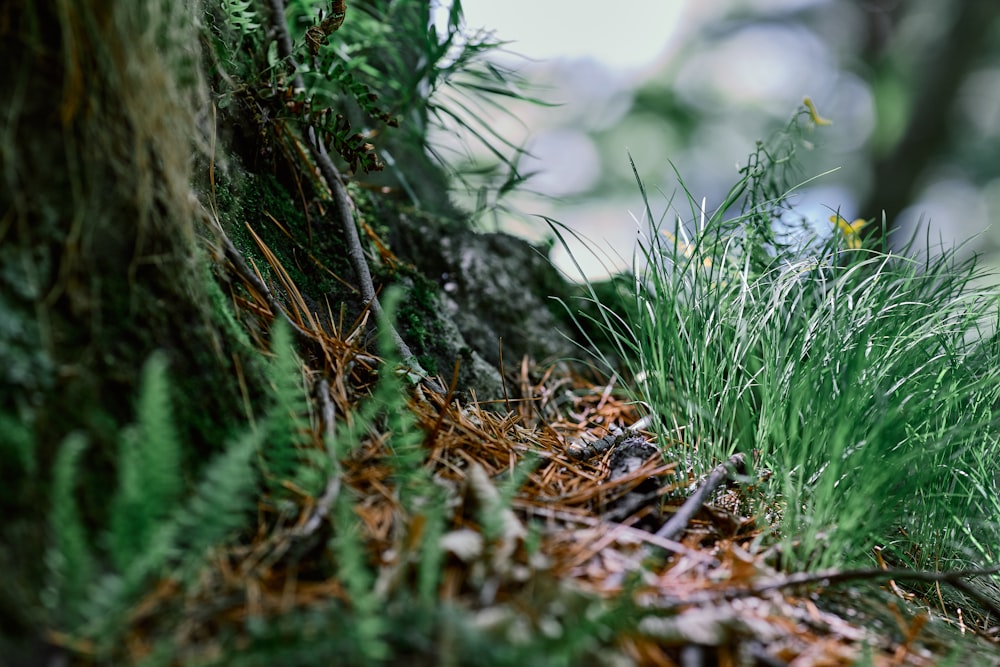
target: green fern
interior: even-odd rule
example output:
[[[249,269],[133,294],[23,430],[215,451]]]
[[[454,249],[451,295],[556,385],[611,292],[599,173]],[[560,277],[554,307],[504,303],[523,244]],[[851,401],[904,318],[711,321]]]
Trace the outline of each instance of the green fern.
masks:
[[[33,434],[31,428],[13,416],[5,414],[0,414],[0,456],[6,461],[16,463],[19,469],[30,477],[34,477],[37,471],[37,464]]]
[[[137,424],[120,435],[119,472],[119,487],[111,508],[109,543],[112,561],[119,570],[124,570],[145,548],[157,526],[175,509],[183,486],[181,475],[181,445],[171,409],[165,357],[160,354],[154,354],[144,368],[137,411]]]
[[[229,444],[224,452],[213,459],[202,474],[193,496],[175,516],[172,523],[177,526],[179,541],[184,545],[186,555],[199,560],[209,548],[226,542],[246,527],[249,514],[253,509],[258,478],[251,464],[253,454],[259,446],[261,437],[260,431],[250,430]]]
[[[165,357],[154,355],[144,369],[137,409],[137,422],[120,433],[118,469],[119,483],[111,508],[105,542],[110,570],[95,580],[97,570],[73,491],[79,474],[79,461],[87,441],[80,434],[69,437],[58,452],[54,467],[50,521],[53,539],[45,559],[52,574],[52,587],[45,595],[52,622],[60,628],[94,641],[99,655],[111,655],[128,624],[128,614],[153,577],[169,575],[189,584],[195,580],[192,575],[204,562],[206,551],[225,543],[245,527],[255,499],[258,477],[250,462],[264,435],[261,430],[249,429],[206,466],[190,500],[180,503],[183,485],[180,469],[181,444],[170,403]]]
[[[84,617],[88,621],[76,629],[78,633],[95,641],[100,652],[107,654],[113,651],[127,626],[127,618],[135,602],[143,593],[152,577],[166,575],[166,570],[188,586],[194,583],[195,575],[211,548],[225,544],[235,535],[246,528],[249,514],[253,507],[257,478],[250,461],[258,445],[259,433],[252,430],[228,444],[225,451],[212,460],[205,469],[192,497],[173,512],[172,516],[157,526],[143,548],[124,569],[106,574],[87,592]]]
[[[337,82],[342,89],[350,93],[363,111],[373,118],[377,119],[391,127],[398,127],[399,122],[397,117],[383,109],[378,103],[379,97],[369,86],[362,82],[349,70],[345,64],[337,62],[333,64],[328,75],[331,82]]]
[[[445,493],[436,487],[427,500],[423,515],[424,523],[417,565],[417,592],[419,601],[424,605],[433,606],[438,603],[440,585],[446,553],[440,544],[448,526],[447,501]]]
[[[260,458],[268,486],[272,494],[279,498],[287,495],[282,483],[289,482],[310,494],[318,493],[328,468],[328,455],[320,449],[310,447],[310,425],[305,416],[309,407],[301,379],[301,363],[295,351],[289,327],[283,320],[277,320],[272,329],[272,358],[267,370],[272,391],[271,406],[264,418],[264,437],[261,443]]]
[[[359,636],[353,633],[354,614],[344,604],[332,604],[296,611],[280,617],[268,619],[267,623],[249,623],[246,638],[230,642],[215,661],[203,665],[207,667],[270,667],[274,665],[285,667],[312,667],[316,665],[353,665],[388,664],[387,660],[369,660]],[[389,622],[398,628],[406,627],[412,633],[413,624],[393,623],[394,619]]]
[[[364,654],[367,663],[385,660],[390,653],[386,640],[389,630],[388,621],[384,615],[384,603],[374,587],[374,577],[368,565],[365,547],[354,511],[355,501],[346,493],[339,497],[335,510],[336,530],[330,546],[336,557],[338,577],[348,591],[353,612],[351,619],[351,634],[357,637],[358,645]]]
[[[513,499],[519,490],[541,461],[538,456],[530,454],[518,462],[507,477],[497,484],[497,496],[496,501],[479,508],[478,517],[484,536],[489,540],[498,539],[504,533],[504,514],[510,512]]]
[[[72,625],[81,619],[80,610],[95,569],[93,557],[78,509],[74,491],[78,475],[80,457],[87,445],[86,437],[78,432],[67,437],[58,451],[53,469],[52,506],[50,513],[50,527],[52,534],[52,544],[45,555],[46,563],[51,574],[51,588],[46,591],[45,598],[46,606],[52,618],[60,623]]]
[[[253,8],[253,0],[221,0],[221,7],[230,26],[243,34],[259,29],[262,26],[257,22],[258,14]]]

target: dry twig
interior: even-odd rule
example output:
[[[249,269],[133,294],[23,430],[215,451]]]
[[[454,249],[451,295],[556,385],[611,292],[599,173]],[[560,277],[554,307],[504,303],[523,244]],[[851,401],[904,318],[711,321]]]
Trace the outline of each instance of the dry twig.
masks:
[[[688,499],[668,521],[656,532],[656,536],[663,539],[674,540],[683,533],[689,522],[707,501],[716,488],[726,481],[733,472],[742,472],[745,467],[745,462],[742,454],[735,454],[726,461],[715,468],[701,486]]]
[[[211,225],[220,236],[223,246],[224,254],[241,278],[264,299],[274,315],[279,316],[285,320],[296,334],[304,340],[312,340],[311,336],[296,323],[266,285],[254,271],[250,269],[242,255],[233,243],[219,222],[206,213]]]
[[[813,584],[824,586],[854,581],[883,581],[896,580],[929,583],[942,583],[952,587],[974,599],[992,614],[1000,618],[1000,606],[988,596],[976,590],[965,579],[971,577],[988,576],[1000,573],[1000,565],[989,568],[936,572],[915,570],[870,568],[847,570],[828,569],[816,572],[802,572],[772,577],[745,588],[728,588],[698,592],[681,598],[660,598],[669,607],[709,604],[725,600],[758,596],[768,592]]]
[[[328,381],[324,378],[318,383],[317,390],[318,398],[322,407],[322,417],[325,434],[325,443],[331,453],[332,470],[324,492],[319,498],[313,511],[306,523],[301,528],[299,533],[303,536],[308,536],[315,532],[329,513],[339,494],[342,481],[342,470],[334,448],[335,428],[335,407],[330,397],[330,389]]]
[[[323,144],[319,139],[314,125],[309,124],[307,128],[307,145],[334,199],[348,251],[348,257],[357,277],[362,298],[376,316],[381,317],[382,309],[376,294],[368,265],[366,261],[354,217],[354,207],[339,173],[334,166]],[[284,0],[272,0],[273,20],[278,36],[279,53],[294,73],[294,82],[297,89],[303,90],[305,86],[293,54],[292,41],[286,26]],[[391,337],[406,366],[425,381],[428,387],[441,395],[445,389],[425,372],[412,352],[391,323],[386,322]]]

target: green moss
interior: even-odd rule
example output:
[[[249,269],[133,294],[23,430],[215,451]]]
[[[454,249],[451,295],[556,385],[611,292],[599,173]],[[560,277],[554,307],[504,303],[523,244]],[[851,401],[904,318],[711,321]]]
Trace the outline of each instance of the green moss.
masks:
[[[348,259],[339,222],[333,218],[334,206],[330,201],[309,205],[309,215],[304,211],[301,199],[293,197],[289,188],[272,175],[248,173],[236,182],[230,181],[222,185],[227,195],[219,197],[220,219],[234,244],[247,260],[253,264],[279,299],[285,301],[277,276],[247,228],[249,226],[273,254],[312,310],[325,319],[328,303],[335,313],[343,303],[350,318],[360,315],[362,304],[357,292],[346,286],[357,283]]]
[[[243,349],[248,351],[254,349],[245,329],[237,320],[232,308],[231,300],[224,294],[212,272],[212,265],[206,262],[202,265],[203,269],[202,282],[210,303],[215,321],[219,323],[225,333],[238,343]]]
[[[436,295],[436,288],[419,274],[413,274],[413,287],[409,292],[406,299],[399,306],[397,314],[397,325],[402,330],[404,337],[413,342],[417,351],[417,358],[423,368],[433,376],[440,372],[437,359],[428,352],[438,347],[444,334],[437,316],[433,314],[440,308]]]

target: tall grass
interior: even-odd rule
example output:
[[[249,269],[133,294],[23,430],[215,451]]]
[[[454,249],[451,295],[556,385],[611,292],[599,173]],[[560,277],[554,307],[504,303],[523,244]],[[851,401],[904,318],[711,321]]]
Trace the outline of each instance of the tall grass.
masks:
[[[790,566],[831,566],[862,560],[877,545],[901,563],[938,566],[957,561],[993,562],[998,534],[995,480],[999,450],[995,412],[1000,394],[1000,357],[995,336],[997,290],[978,286],[984,276],[973,260],[961,260],[953,250],[936,254],[912,241],[900,252],[862,243],[857,223],[788,225],[787,197],[770,193],[789,155],[761,147],[722,207],[709,215],[685,192],[694,218],[685,225],[678,214],[670,227],[652,215],[653,207],[640,180],[651,229],[635,257],[633,302],[621,309],[602,303],[595,319],[631,373],[635,398],[648,409],[669,458],[685,458],[699,476],[735,451],[744,452],[755,465],[755,474],[770,471],[758,516],[776,529],[783,562]]]

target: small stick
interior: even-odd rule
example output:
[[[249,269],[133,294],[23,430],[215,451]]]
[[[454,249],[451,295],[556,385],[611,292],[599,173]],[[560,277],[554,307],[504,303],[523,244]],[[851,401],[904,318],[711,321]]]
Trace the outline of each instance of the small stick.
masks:
[[[698,511],[708,500],[711,494],[735,471],[741,471],[745,469],[744,455],[739,453],[732,456],[725,462],[716,467],[701,486],[696,490],[671,518],[655,533],[657,537],[675,541],[683,532],[690,521]]]
[[[242,255],[233,243],[221,225],[206,213],[216,231],[221,237],[225,256],[233,266],[238,274],[255,290],[263,297],[274,314],[281,317],[291,326],[293,331],[304,340],[311,341],[313,337],[300,327],[292,318],[260,278],[247,265]]]
[[[326,446],[334,450],[330,452],[333,469],[325,489],[308,520],[300,529],[300,536],[308,536],[315,532],[329,513],[339,493],[341,486],[341,467],[334,447],[336,427],[335,423],[336,413],[334,404],[330,397],[330,390],[328,381],[324,378],[317,385],[317,398],[321,401],[322,411],[322,420],[324,425]]]
[[[688,556],[698,561],[718,566],[718,560],[711,556],[674,541],[659,538],[644,530],[616,522],[581,514],[535,505],[521,499],[515,498],[511,502],[511,506],[529,514],[560,520],[569,523],[577,523],[594,528],[606,528],[619,531],[623,535],[627,535],[646,544],[657,547],[666,551]]]
[[[307,145],[334,199],[348,251],[348,257],[357,277],[362,297],[376,317],[381,317],[382,309],[376,294],[368,265],[366,261],[355,222],[352,203],[341,178],[334,166],[313,125],[309,123],[307,131]],[[278,33],[278,44],[280,55],[294,71],[294,83],[299,90],[306,89],[292,52],[292,41],[287,29],[284,0],[271,0],[275,28]],[[405,365],[411,370],[425,380],[429,388],[439,394],[445,394],[444,388],[426,373],[415,356],[391,323],[386,323],[391,337]]]

